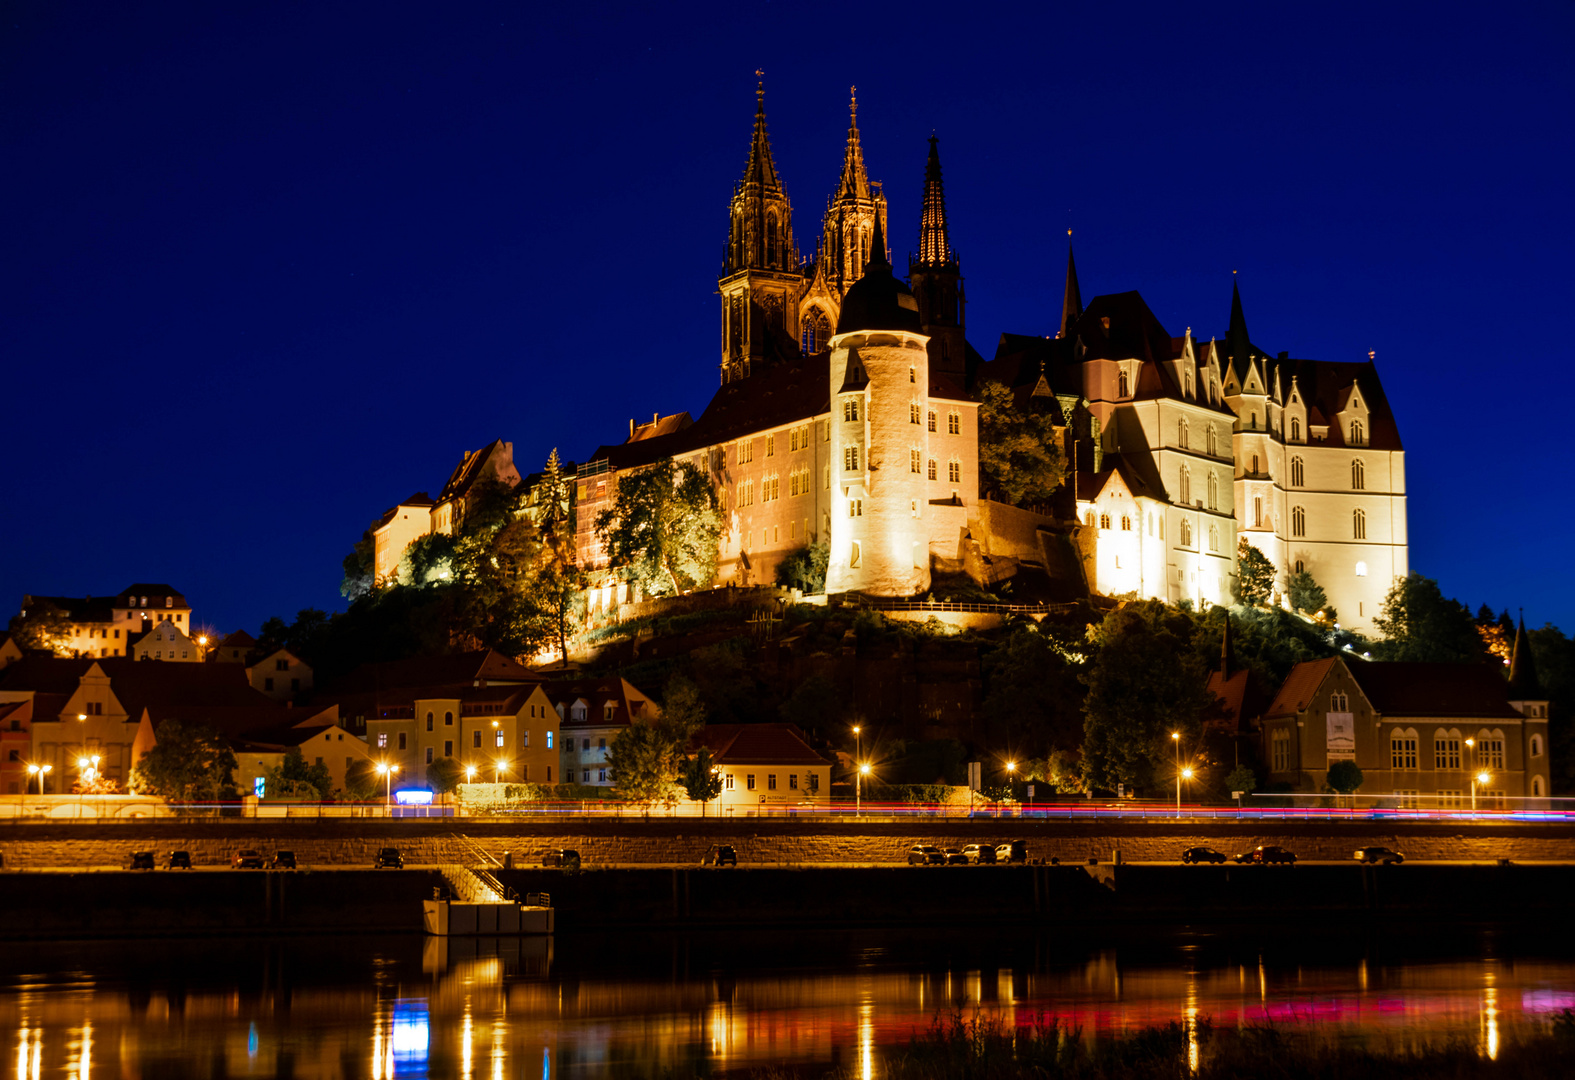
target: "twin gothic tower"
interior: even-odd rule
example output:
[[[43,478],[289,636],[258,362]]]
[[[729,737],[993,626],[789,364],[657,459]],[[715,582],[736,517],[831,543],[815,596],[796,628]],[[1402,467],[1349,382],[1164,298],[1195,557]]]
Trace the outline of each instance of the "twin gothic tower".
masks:
[[[812,259],[802,259],[792,229],[792,207],[779,179],[768,139],[763,86],[757,88],[757,106],[750,152],[742,180],[735,185],[729,208],[729,231],[719,283],[722,322],[721,377],[723,384],[749,376],[752,366],[796,351],[808,356],[825,352],[837,326],[844,298],[872,261],[890,262],[882,240],[888,234],[886,201],[880,182],[868,179],[858,130],[856,96],[850,103],[850,121],[840,179],[823,218],[819,250]],[[909,270],[923,331],[931,337],[930,360],[934,370],[963,374],[966,361],[964,295],[958,261],[949,241],[937,141],[931,137],[917,254],[910,256]]]

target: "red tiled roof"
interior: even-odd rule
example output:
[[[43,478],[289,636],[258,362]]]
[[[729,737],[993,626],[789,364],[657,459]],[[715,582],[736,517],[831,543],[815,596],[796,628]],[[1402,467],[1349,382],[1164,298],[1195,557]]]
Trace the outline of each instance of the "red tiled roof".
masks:
[[[709,725],[691,740],[690,751],[698,751],[702,746],[709,749],[719,765],[829,765],[829,761],[814,750],[795,725],[778,723]]]
[[[541,682],[541,676],[506,656],[491,650],[476,650],[452,655],[417,657],[404,660],[362,665],[328,688],[326,692],[331,695],[345,696],[363,693],[380,693],[417,688],[453,687],[470,686],[477,682],[515,684]]]
[[[1268,717],[1292,716],[1306,709],[1314,694],[1336,662],[1336,658],[1327,658],[1322,660],[1299,662],[1291,671],[1264,715]]]

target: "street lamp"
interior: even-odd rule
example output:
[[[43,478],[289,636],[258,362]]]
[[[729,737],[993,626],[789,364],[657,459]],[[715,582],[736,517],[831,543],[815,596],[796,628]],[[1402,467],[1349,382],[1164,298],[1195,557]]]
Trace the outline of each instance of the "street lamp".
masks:
[[[862,777],[870,773],[872,767],[867,763],[863,763],[859,765],[856,775],[856,816],[861,816],[861,787]]]
[[[1171,735],[1175,749],[1177,776],[1176,816],[1179,820],[1180,814],[1181,792],[1181,782],[1182,778],[1179,751],[1179,732],[1172,732]]]
[[[391,804],[391,787],[392,777],[399,772],[400,767],[396,764],[390,764],[386,762],[379,762],[376,767],[377,773],[385,777],[385,798],[387,804]]]
[[[41,797],[43,793],[45,775],[52,771],[52,765],[47,765],[29,764],[26,769],[31,777],[36,775],[38,780],[38,793]]]
[[[1178,819],[1180,814],[1180,804],[1181,784],[1182,780],[1191,781],[1194,775],[1191,767],[1182,769],[1178,774],[1177,789],[1177,813]]]
[[[498,784],[501,772],[507,771],[508,763],[506,760],[500,759],[494,762],[495,777],[494,782]]]
[[[476,766],[472,765],[466,765],[465,772],[467,783],[473,782],[478,770]]]
[[[1482,770],[1472,777],[1471,786],[1471,811],[1474,818],[1477,808],[1477,791],[1479,784],[1484,786],[1492,781],[1493,777],[1486,770]]]

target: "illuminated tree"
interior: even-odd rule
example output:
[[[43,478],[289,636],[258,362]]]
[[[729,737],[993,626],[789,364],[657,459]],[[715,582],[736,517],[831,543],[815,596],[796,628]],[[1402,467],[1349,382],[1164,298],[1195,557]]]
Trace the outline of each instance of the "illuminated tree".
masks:
[[[627,570],[649,594],[677,594],[709,584],[714,579],[722,520],[714,488],[707,474],[695,464],[665,458],[650,467],[618,478],[614,508],[597,513],[594,526],[605,545],[612,566]]]
[[[1275,583],[1276,571],[1272,562],[1243,536],[1238,542],[1238,588],[1242,602],[1251,605],[1262,605],[1269,601]]]
[[[826,575],[829,564],[829,542],[824,541],[795,549],[777,565],[777,583],[783,587],[796,588],[806,595],[816,595],[824,592]]]
[[[359,800],[369,799],[378,794],[381,784],[374,762],[369,759],[358,759],[347,768],[345,778],[345,791],[352,799]]]
[[[48,601],[37,600],[23,612],[10,620],[9,629],[19,647],[25,650],[46,650],[55,654],[65,655],[71,636],[71,624],[67,613]]]
[[[701,803],[704,817],[706,804],[718,797],[722,790],[722,777],[716,769],[715,762],[709,749],[702,747],[694,757],[688,760],[681,771],[680,782],[688,798]]]
[[[1012,505],[1046,503],[1065,478],[1066,462],[1058,444],[1053,419],[1046,414],[1018,409],[1010,389],[997,381],[983,381],[978,388],[979,409],[978,458],[982,487],[995,497]]]
[[[326,800],[332,791],[332,778],[326,765],[320,763],[308,765],[299,747],[291,747],[279,764],[265,774],[265,792],[267,796],[288,798]]]
[[[1292,573],[1289,578],[1287,590],[1292,606],[1295,610],[1311,614],[1323,611],[1332,617],[1332,613],[1328,607],[1327,594],[1308,571],[1303,570]]]
[[[154,748],[142,756],[133,769],[132,787],[136,792],[151,794],[175,802],[205,802],[238,798],[233,782],[236,760],[227,740],[210,727],[199,723],[185,724],[176,720],[164,720],[156,727]]]
[[[1396,581],[1386,596],[1381,612],[1374,620],[1374,626],[1385,640],[1375,645],[1374,653],[1383,660],[1464,663],[1480,662],[1484,657],[1483,644],[1468,609],[1457,601],[1443,596],[1437,582],[1416,572]]]

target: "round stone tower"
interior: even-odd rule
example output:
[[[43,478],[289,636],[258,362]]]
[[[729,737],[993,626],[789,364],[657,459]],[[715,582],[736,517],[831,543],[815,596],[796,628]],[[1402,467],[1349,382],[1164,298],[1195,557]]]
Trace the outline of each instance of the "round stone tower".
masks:
[[[929,459],[928,337],[921,332],[918,305],[910,289],[894,276],[878,229],[869,265],[843,299],[835,336],[830,340],[830,403],[832,502],[827,592],[859,592],[881,596],[912,596],[928,589],[930,582],[930,537],[926,478]]]

